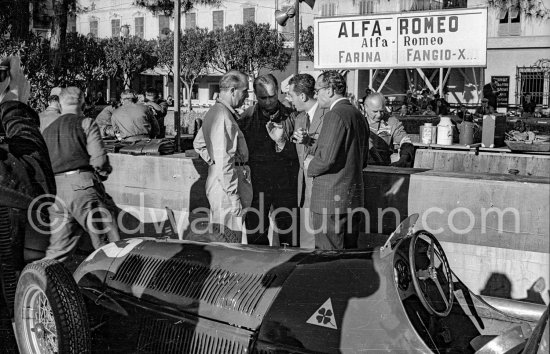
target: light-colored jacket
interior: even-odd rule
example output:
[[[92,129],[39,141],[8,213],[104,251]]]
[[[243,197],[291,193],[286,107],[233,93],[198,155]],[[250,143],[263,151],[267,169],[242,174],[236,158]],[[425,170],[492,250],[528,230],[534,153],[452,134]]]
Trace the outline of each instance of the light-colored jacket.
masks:
[[[236,201],[240,201],[243,208],[249,207],[252,199],[252,187],[250,179],[250,171],[247,165],[249,155],[248,148],[243,134],[236,122],[238,116],[234,109],[221,101],[217,102],[205,115],[202,126],[193,142],[194,148],[204,160],[210,165],[208,177],[206,183],[206,191],[213,215],[221,217],[227,212]]]

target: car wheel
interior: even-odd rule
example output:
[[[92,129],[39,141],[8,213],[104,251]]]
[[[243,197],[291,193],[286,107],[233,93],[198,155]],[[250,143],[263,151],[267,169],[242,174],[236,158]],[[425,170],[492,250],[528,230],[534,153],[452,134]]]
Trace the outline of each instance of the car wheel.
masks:
[[[16,291],[15,306],[15,321],[17,342],[21,353],[91,353],[91,343],[89,325],[84,300],[71,274],[62,264],[54,260],[44,260],[32,263],[26,266],[20,276]]]

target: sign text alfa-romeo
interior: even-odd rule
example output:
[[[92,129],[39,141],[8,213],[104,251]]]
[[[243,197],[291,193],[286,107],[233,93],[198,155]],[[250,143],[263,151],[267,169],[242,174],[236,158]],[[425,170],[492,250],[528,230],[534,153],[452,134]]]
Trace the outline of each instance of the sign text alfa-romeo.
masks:
[[[315,32],[315,69],[322,69],[406,68],[415,67],[463,67],[486,66],[487,28],[487,8],[441,11],[417,12],[363,16],[320,18],[314,20]]]

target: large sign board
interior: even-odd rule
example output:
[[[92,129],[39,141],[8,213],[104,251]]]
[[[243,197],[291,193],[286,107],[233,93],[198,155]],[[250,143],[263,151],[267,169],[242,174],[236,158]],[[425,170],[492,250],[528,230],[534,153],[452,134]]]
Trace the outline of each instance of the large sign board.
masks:
[[[423,12],[409,12],[394,14],[321,18],[314,19],[314,53],[315,57],[314,64],[315,69],[357,69],[380,68],[477,67],[486,66],[487,33],[487,8],[473,9],[467,9]]]

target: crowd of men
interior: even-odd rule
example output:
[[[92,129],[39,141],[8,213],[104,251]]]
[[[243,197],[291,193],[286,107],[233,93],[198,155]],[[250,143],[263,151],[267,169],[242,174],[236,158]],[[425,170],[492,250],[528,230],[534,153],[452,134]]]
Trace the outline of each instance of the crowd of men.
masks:
[[[292,78],[288,95],[294,109],[289,108],[278,99],[280,85],[272,74],[257,77],[252,85],[258,103],[237,114],[248,96],[248,75],[233,70],[222,77],[218,101],[206,114],[194,142],[195,149],[210,166],[205,188],[211,209],[211,222],[242,234],[244,224],[248,242],[258,244],[292,243],[299,234],[301,246],[323,249],[357,248],[357,240],[362,214],[354,211],[363,207],[365,186],[362,171],[367,163],[391,164],[387,158],[395,140],[401,147],[402,157],[395,165],[404,166],[411,162],[410,142],[398,120],[386,114],[384,97],[376,93],[365,97],[365,115],[349,101],[345,79],[339,73],[330,71],[323,74],[316,80],[305,73]],[[77,87],[53,88],[48,101],[48,107],[37,117],[21,98],[16,98],[25,109],[17,113],[36,118],[28,129],[35,129],[40,133],[36,138],[49,152],[42,159],[51,175],[52,187],[42,190],[57,196],[49,208],[50,240],[45,257],[65,261],[74,251],[81,235],[88,233],[95,248],[120,239],[116,216],[119,210],[102,185],[112,170],[104,144],[104,138],[109,137],[130,141],[163,136],[164,119],[168,105],[153,88],[147,90],[142,103],[131,89],[121,93],[121,105],[107,105],[94,120],[84,113],[85,93]],[[96,97],[98,103],[104,97]]]

